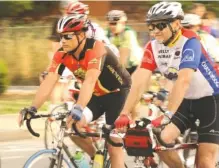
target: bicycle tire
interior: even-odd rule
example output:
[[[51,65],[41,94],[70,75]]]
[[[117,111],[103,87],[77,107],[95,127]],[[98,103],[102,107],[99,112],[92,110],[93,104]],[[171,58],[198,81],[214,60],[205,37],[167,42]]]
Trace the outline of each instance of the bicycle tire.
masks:
[[[105,164],[104,168],[111,168],[111,163],[109,158],[106,162],[106,166]],[[129,167],[125,164],[127,163],[124,163],[125,167],[126,168],[127,168]]]
[[[56,152],[56,149],[43,149],[45,150],[41,150],[32,155],[25,163],[23,167],[24,168],[35,168],[33,167],[34,165],[32,164],[36,163],[36,161],[40,159],[45,157],[47,155],[51,155],[56,154],[57,150]],[[73,166],[64,156],[63,158],[63,162],[65,165],[65,167],[63,168],[72,168]],[[55,165],[52,165],[52,167],[50,162],[50,167],[49,165],[48,168],[57,168],[54,166],[56,166],[54,161],[56,161],[52,159],[52,161],[50,157],[49,160],[51,162]],[[39,165],[39,162],[37,162],[37,166],[35,167],[43,167]],[[45,163],[41,161],[40,163],[42,164]],[[45,167],[45,166],[46,165],[42,166]]]

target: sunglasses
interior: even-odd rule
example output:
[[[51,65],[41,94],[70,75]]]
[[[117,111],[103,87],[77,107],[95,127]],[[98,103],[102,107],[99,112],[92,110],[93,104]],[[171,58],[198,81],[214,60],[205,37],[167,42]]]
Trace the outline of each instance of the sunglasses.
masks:
[[[66,40],[71,40],[75,34],[60,34],[60,39],[64,38]]]
[[[149,31],[151,32],[155,30],[156,27],[159,31],[161,31],[166,28],[169,23],[167,22],[162,22],[164,23],[160,22],[162,23],[152,24],[148,24]]]
[[[114,22],[112,21],[116,22],[120,20],[120,17],[107,17],[108,22],[109,21],[111,21]]]
[[[114,26],[118,25],[117,24],[117,22],[110,22],[109,25]]]

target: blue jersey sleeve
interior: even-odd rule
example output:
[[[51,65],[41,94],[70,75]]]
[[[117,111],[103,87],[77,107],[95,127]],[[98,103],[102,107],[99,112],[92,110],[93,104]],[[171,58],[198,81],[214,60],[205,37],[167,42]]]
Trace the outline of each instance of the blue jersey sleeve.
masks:
[[[213,29],[213,27],[210,32],[210,34],[216,38],[219,38],[219,31],[217,29]]]
[[[199,40],[195,38],[191,38],[193,39],[189,39],[185,44],[183,48],[181,62],[179,68],[180,69],[186,68],[190,68],[196,70],[198,67],[200,62],[202,51],[202,49],[201,44]]]

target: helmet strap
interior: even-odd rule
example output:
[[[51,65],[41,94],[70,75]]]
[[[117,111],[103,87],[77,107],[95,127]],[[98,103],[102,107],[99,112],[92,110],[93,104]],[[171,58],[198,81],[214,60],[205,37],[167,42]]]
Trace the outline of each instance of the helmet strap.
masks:
[[[75,53],[78,49],[82,43],[86,38],[86,35],[84,35],[84,38],[80,41],[79,42],[79,38],[77,34],[76,37],[78,42],[78,46],[74,49],[68,52],[71,56],[72,55],[76,56],[74,55]]]
[[[172,34],[171,37],[166,41],[162,43],[166,46],[168,46],[168,45],[174,38],[177,32],[176,30],[175,32],[170,24],[169,22],[168,24],[167,24]]]

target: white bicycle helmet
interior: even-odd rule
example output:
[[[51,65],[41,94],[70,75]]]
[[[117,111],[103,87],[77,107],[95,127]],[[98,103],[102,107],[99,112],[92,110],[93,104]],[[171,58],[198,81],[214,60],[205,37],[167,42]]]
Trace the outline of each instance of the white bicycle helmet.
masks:
[[[155,21],[168,20],[181,19],[181,21],[184,17],[184,12],[183,12],[181,3],[177,2],[161,2],[152,6],[149,10],[146,17],[146,22],[151,22]]]
[[[106,17],[107,17],[107,21],[109,21],[113,22],[114,20],[114,22],[121,21],[127,21],[127,17],[124,11],[118,10],[113,10],[109,11]]]
[[[181,22],[182,26],[186,27],[187,26],[191,26],[200,25],[202,21],[201,20],[200,16],[195,14],[185,14],[184,18]]]

